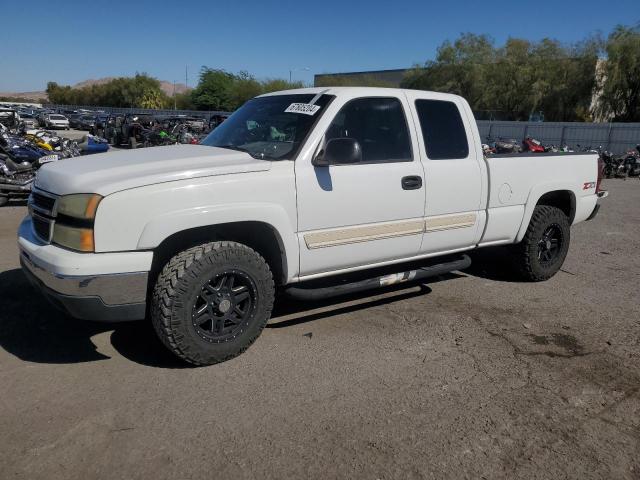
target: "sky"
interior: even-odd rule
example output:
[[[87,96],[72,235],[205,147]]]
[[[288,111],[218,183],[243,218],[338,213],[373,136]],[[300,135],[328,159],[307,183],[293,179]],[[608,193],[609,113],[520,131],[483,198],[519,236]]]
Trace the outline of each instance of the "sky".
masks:
[[[424,0],[361,1],[337,0],[309,1],[237,0],[230,1],[200,0],[167,2],[144,0],[46,0],[0,0],[0,92],[18,92],[43,90],[48,80],[70,85],[91,78],[132,75],[142,71],[161,80],[184,82],[186,66],[189,86],[195,86],[200,67],[221,68],[231,72],[248,71],[260,79],[290,77],[312,85],[313,74],[384,69],[406,68],[433,58],[439,45],[463,32],[488,33],[501,45],[510,35],[535,40],[549,36],[570,44],[598,31],[606,35],[618,24],[634,25],[640,21],[640,0],[611,0],[605,3],[593,0],[483,1],[454,0],[433,2]]]

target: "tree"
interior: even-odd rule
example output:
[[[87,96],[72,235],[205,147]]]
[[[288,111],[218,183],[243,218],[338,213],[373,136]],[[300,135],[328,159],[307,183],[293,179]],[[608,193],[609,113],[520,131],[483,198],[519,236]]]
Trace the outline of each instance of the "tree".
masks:
[[[246,71],[242,71],[237,74],[233,74],[223,70],[206,67],[202,67],[198,84],[191,94],[191,99],[196,108],[202,110],[214,110],[231,111],[236,109],[250,99],[258,95],[274,91],[301,88],[305,86],[302,82],[290,82],[279,79],[270,79],[262,81],[258,81]]]
[[[371,75],[338,75],[336,74],[329,77],[320,77],[315,86],[322,87],[353,86],[382,87],[394,87],[394,84],[378,79]]]
[[[539,42],[516,38],[509,38],[502,47],[496,48],[492,39],[486,35],[464,34],[453,42],[446,41],[440,46],[435,60],[415,68],[407,74],[402,84],[408,88],[431,90],[459,94],[468,100],[473,110],[481,116],[484,111],[497,112],[501,118],[513,120],[527,120],[533,112],[543,111],[547,120],[583,120],[587,116],[594,84],[594,74],[599,45],[596,38],[571,46],[565,46],[553,39],[544,39]]]
[[[291,82],[287,80],[281,79],[267,79],[261,83],[262,93],[266,93],[284,90],[288,90],[302,88],[304,87],[304,83],[301,81],[295,81]]]
[[[237,108],[252,98],[263,93],[262,85],[251,75],[247,71],[243,71],[235,76],[232,88],[232,99],[233,105]]]
[[[162,94],[156,90],[148,89],[143,94],[138,105],[142,108],[149,109],[161,109],[167,106],[166,98]]]
[[[410,88],[448,92],[464,96],[475,109],[484,109],[486,93],[488,69],[496,60],[497,53],[494,47],[493,39],[487,35],[478,35],[467,33],[462,35],[454,42],[446,41],[438,48],[436,59],[425,64],[422,68],[416,67],[404,79],[403,86]]]
[[[193,102],[191,95],[191,91],[186,91],[184,92],[175,94],[175,96],[169,100],[170,103],[174,103],[177,109],[184,110],[192,110],[197,109]]]
[[[611,118],[615,121],[634,122],[640,121],[640,26],[632,27],[618,26],[607,39],[606,46],[606,60],[603,64],[601,75],[602,88],[597,109],[601,115]]]
[[[168,104],[168,98],[161,88],[159,81],[145,74],[137,74],[132,78],[120,77],[101,84],[95,84],[79,88],[73,88],[69,86],[61,86],[54,82],[48,82],[46,91],[50,102],[56,104],[84,105],[101,106],[122,107],[162,108]],[[151,107],[145,107],[145,105],[154,105]]]
[[[192,92],[191,96],[194,104],[199,110],[220,110],[225,111],[232,110],[235,105],[233,101],[233,85],[235,79],[233,75],[223,70],[217,69],[213,69],[206,67],[202,67],[199,78],[199,82],[196,88]]]
[[[50,102],[58,104],[68,104],[72,100],[71,87],[67,86],[61,86],[54,82],[48,82],[47,85],[46,91]]]

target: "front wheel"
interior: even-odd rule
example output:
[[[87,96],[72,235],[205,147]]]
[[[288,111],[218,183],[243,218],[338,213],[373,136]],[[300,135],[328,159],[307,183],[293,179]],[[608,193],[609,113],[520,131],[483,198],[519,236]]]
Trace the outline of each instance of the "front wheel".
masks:
[[[559,271],[563,264],[569,249],[570,239],[570,229],[569,220],[563,211],[555,207],[543,205],[537,205],[534,210],[530,223],[523,239],[520,243],[514,246],[514,254],[515,266],[521,278],[528,281],[543,281],[549,279]]]
[[[151,319],[158,336],[166,347],[179,357],[195,365],[209,365],[228,360],[244,352],[260,335],[270,316],[274,300],[274,282],[268,265],[259,254],[247,246],[234,242],[223,241],[209,243],[191,248],[176,255],[165,265],[156,282],[151,301]]]

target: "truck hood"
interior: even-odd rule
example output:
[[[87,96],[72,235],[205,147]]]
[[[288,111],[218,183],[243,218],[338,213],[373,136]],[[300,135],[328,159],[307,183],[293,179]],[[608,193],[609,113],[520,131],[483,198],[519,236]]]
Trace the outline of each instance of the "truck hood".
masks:
[[[246,153],[221,148],[198,145],[172,145],[132,150],[125,150],[65,159],[45,165],[38,171],[35,184],[37,188],[59,195],[75,193],[95,193],[105,196],[118,191],[154,184],[200,177],[261,171],[269,170],[272,162],[255,159]]]

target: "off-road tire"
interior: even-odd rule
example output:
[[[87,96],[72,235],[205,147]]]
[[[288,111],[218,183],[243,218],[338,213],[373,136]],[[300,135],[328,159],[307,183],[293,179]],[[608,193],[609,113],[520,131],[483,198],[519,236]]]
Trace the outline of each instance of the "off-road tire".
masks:
[[[570,229],[569,220],[563,211],[555,207],[543,205],[538,205],[534,209],[528,228],[522,241],[513,247],[512,251],[514,264],[518,277],[523,280],[535,282],[547,280],[557,273],[564,263],[570,245]],[[550,226],[557,226],[561,239],[557,254],[551,262],[545,263],[540,260],[538,247],[544,233]]]
[[[273,305],[275,288],[272,274],[266,261],[256,252],[243,244],[227,241],[220,241],[200,245],[181,252],[169,260],[159,275],[152,294],[150,313],[153,326],[163,344],[176,355],[186,361],[198,366],[215,364],[235,357],[244,352],[260,335],[270,316]],[[205,282],[219,274],[231,270],[243,272],[251,279],[255,287],[256,300],[251,319],[246,328],[235,337],[220,343],[212,343],[198,335],[192,320],[193,305]]]
[[[9,197],[5,195],[0,195],[0,207],[1,207],[7,204],[9,200]]]

